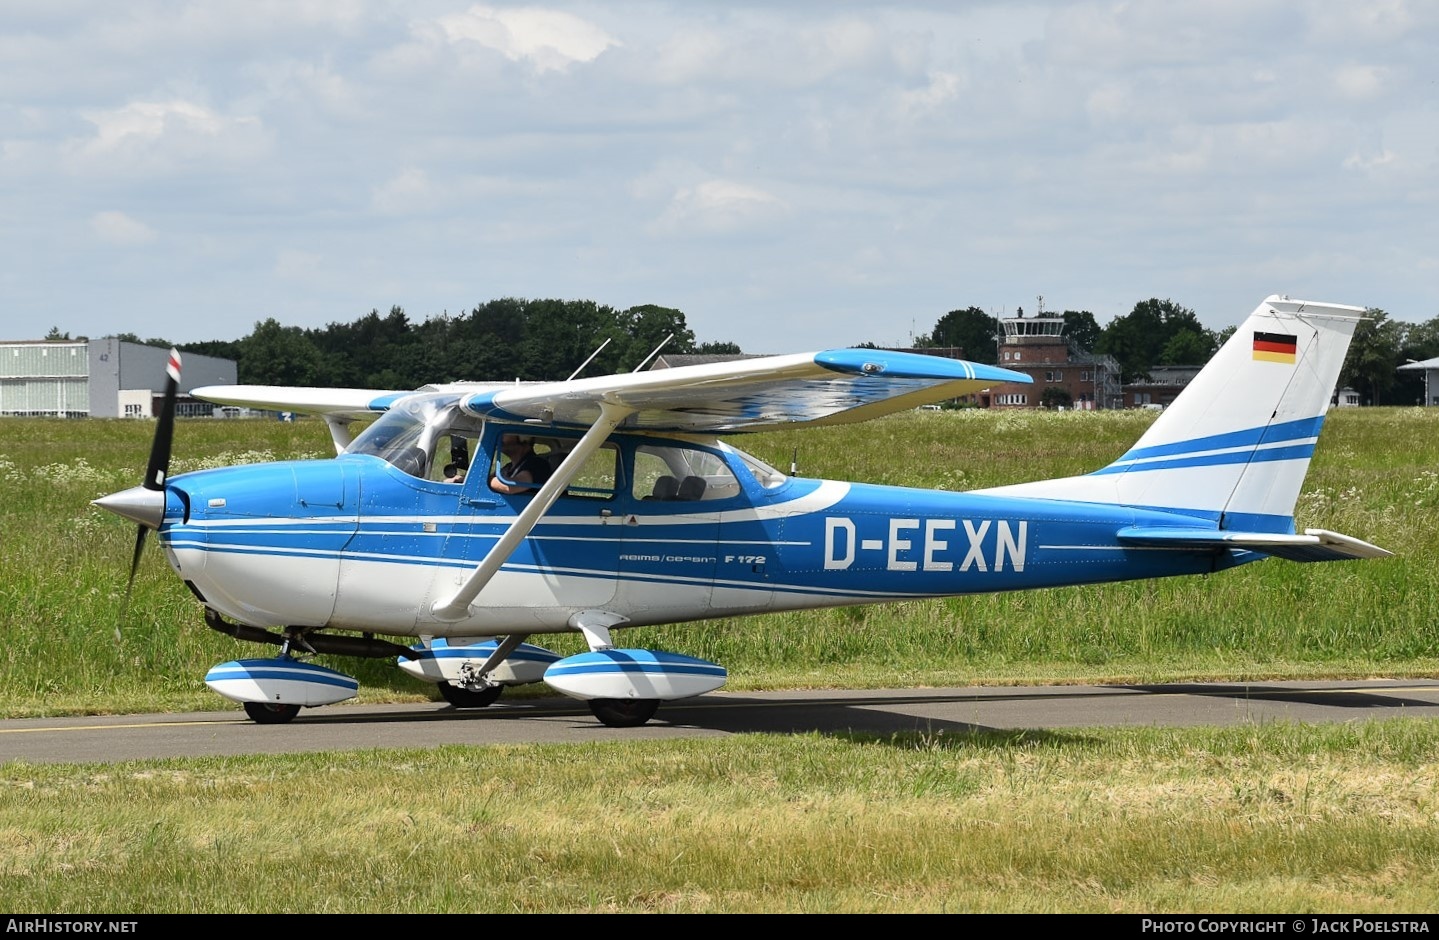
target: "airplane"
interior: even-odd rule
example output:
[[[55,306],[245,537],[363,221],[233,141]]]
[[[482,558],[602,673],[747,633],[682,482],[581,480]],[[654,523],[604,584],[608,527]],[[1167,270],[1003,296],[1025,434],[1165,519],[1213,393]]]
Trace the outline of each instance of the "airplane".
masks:
[[[1293,512],[1351,337],[1365,309],[1274,295],[1261,304],[1132,447],[1108,466],[1084,475],[958,492],[797,477],[780,471],[721,438],[749,432],[858,422],[1030,378],[997,366],[877,349],[840,349],[551,382],[438,384],[411,391],[233,386],[197,387],[191,395],[216,404],[320,415],[338,452],[334,458],[254,464],[168,475],[180,359],[173,353],[150,459],[142,485],[97,499],[94,504],[138,524],[131,582],[148,532],[155,530],[170,565],[201,605],[207,626],[238,639],[281,647],[277,656],[220,663],[206,675],[207,685],[263,725],[288,722],[302,710],[353,698],[358,680],[310,660],[317,655],[391,658],[458,709],[490,706],[508,686],[540,682],[582,701],[605,726],[634,727],[650,721],[660,703],[713,692],[728,680],[724,666],[673,652],[623,647],[614,636],[625,628],[778,611],[1209,573],[1272,557],[1299,562],[1381,558],[1392,553],[1354,537],[1316,528],[1297,532]],[[489,478],[511,483],[499,453],[506,436],[525,438],[551,469],[544,483],[495,492]],[[563,657],[529,640],[563,632],[581,634],[589,651]]]

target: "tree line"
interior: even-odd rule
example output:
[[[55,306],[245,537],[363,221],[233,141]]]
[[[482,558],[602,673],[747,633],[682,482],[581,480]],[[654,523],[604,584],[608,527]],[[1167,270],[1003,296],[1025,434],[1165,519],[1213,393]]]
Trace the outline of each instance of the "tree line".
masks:
[[[432,317],[415,322],[397,305],[384,316],[376,309],[354,321],[309,329],[283,325],[273,318],[257,322],[252,333],[240,339],[180,344],[180,350],[236,360],[239,383],[409,389],[432,383],[474,379],[556,380],[566,378],[595,354],[584,374],[593,375],[634,370],[662,345],[667,354],[742,353],[734,342],[698,342],[679,309],[650,305],[618,309],[590,301],[504,298],[486,302],[463,314]],[[1091,311],[1064,310],[1065,336],[1076,350],[1113,356],[1126,383],[1142,379],[1156,366],[1203,365],[1236,328],[1212,331],[1202,326],[1193,310],[1168,299],[1149,298],[1101,328]],[[1372,307],[1356,331],[1339,383],[1359,390],[1366,404],[1415,404],[1422,398],[1422,376],[1397,370],[1399,364],[1439,357],[1439,317],[1417,325],[1391,319],[1386,312]],[[975,305],[943,313],[930,331],[914,339],[917,348],[958,347],[970,361],[998,364],[999,318]],[[169,347],[167,341],[120,334],[119,339]],[[47,339],[70,339],[55,327]]]
[[[594,375],[633,370],[659,349],[671,354],[740,353],[737,344],[720,342],[698,343],[681,310],[644,304],[621,310],[589,301],[505,298],[490,301],[458,316],[446,314],[415,322],[397,305],[384,315],[376,309],[352,322],[307,329],[283,325],[272,317],[256,323],[253,332],[240,339],[179,344],[180,350],[235,360],[239,383],[302,386],[330,386],[406,390],[433,383],[468,380],[553,380],[566,378],[593,356],[583,374]],[[153,345],[171,345],[164,341],[123,334],[118,338]]]
[[[1113,357],[1119,364],[1122,381],[1127,384],[1147,377],[1156,366],[1204,365],[1235,330],[1233,326],[1217,331],[1206,329],[1192,310],[1167,299],[1152,298],[1137,303],[1129,313],[1117,317],[1101,328],[1090,311],[1064,310],[1065,335],[1075,349]],[[1423,380],[1419,373],[1397,371],[1401,364],[1439,357],[1439,317],[1417,325],[1394,320],[1382,309],[1370,308],[1355,332],[1338,384],[1358,390],[1367,405],[1410,405],[1422,402]],[[915,338],[916,347],[961,347],[968,360],[998,365],[999,318],[974,305],[945,313],[930,332]]]

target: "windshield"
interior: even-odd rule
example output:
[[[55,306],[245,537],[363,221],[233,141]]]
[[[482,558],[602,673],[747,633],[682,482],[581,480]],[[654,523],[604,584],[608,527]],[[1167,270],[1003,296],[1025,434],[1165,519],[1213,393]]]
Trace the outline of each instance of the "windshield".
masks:
[[[783,473],[766,463],[753,456],[721,441],[719,446],[737,456],[762,487],[766,489],[772,489],[784,483],[787,478]]]
[[[425,477],[437,438],[446,432],[457,417],[459,397],[451,392],[405,397],[356,438],[346,449],[346,454],[366,454],[376,456],[415,476]]]

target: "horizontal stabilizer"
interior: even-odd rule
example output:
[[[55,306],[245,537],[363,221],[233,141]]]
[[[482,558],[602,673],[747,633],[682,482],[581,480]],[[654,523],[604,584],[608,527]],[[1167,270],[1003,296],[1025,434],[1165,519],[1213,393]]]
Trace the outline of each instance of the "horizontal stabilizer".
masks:
[[[1348,536],[1322,529],[1306,529],[1304,534],[1293,534],[1206,529],[1186,527],[1136,526],[1119,530],[1117,535],[1122,544],[1160,548],[1210,550],[1239,549],[1254,551],[1298,562],[1309,562],[1391,557],[1393,553],[1374,545]]]

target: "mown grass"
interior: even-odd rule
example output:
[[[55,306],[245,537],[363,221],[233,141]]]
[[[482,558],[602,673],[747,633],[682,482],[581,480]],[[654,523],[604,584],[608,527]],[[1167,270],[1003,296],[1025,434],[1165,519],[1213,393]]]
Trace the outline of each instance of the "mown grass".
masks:
[[[1380,408],[1331,412],[1297,511],[1299,525],[1329,528],[1376,542],[1398,554],[1387,560],[1304,565],[1272,560],[1212,576],[855,607],[645,628],[626,634],[626,642],[683,652],[726,664],[732,688],[921,686],[1069,681],[1118,682],[1368,675],[1413,676],[1439,674],[1439,554],[1439,531],[1431,524],[1439,498],[1439,410]],[[171,573],[151,538],[127,611],[121,611],[134,527],[90,506],[90,500],[138,481],[154,425],[134,421],[0,419],[0,631],[0,711],[10,716],[214,707],[221,704],[200,682],[210,665],[258,650],[203,628],[198,604]],[[907,413],[851,427],[750,436],[737,442],[786,470],[796,455],[800,474],[939,488],[964,489],[1091,471],[1120,455],[1152,421],[1151,412],[960,412]],[[328,456],[329,440],[320,422],[182,420],[178,423],[173,471],[256,460]],[[337,660],[336,664],[362,679],[362,702],[431,698],[433,691],[382,661]],[[550,645],[567,652],[580,646],[560,637]]]
[[[1394,720],[1346,725],[908,735],[884,739],[839,735],[766,736],[575,745],[467,747],[147,762],[104,766],[0,766],[0,894],[8,911],[119,912],[1122,912],[1423,913],[1439,909],[1439,731],[1431,721]]]

